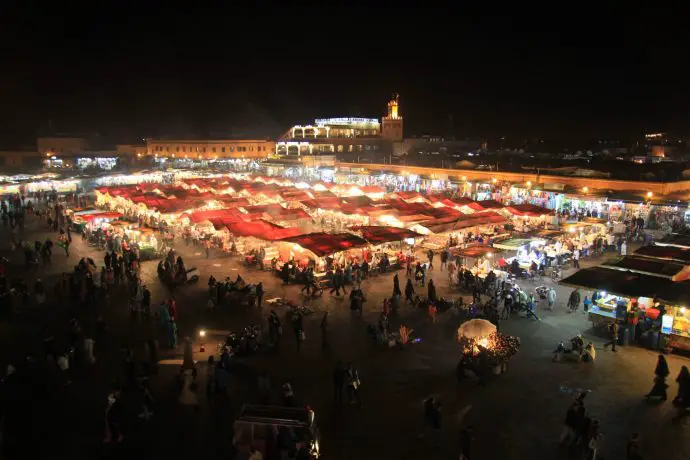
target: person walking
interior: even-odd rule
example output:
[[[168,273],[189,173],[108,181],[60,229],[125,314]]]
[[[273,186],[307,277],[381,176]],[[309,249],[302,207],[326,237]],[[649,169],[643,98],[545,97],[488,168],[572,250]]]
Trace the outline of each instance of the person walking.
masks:
[[[578,411],[581,405],[577,400],[571,404],[566,413],[564,428],[559,440],[559,445],[570,445],[576,439],[578,426]]]
[[[609,326],[610,337],[610,341],[604,344],[604,349],[611,345],[611,351],[616,352],[616,344],[618,340],[619,328],[618,320],[614,320]]]
[[[141,301],[142,307],[142,317],[150,317],[151,293],[146,285],[143,286],[142,303]]]
[[[394,296],[397,292],[398,295],[402,295],[402,293],[400,289],[400,286],[398,274],[397,273],[394,275],[393,282],[393,294]]]
[[[335,291],[335,295],[339,296],[341,287],[345,288],[342,286],[343,278],[340,268],[339,268],[333,273],[332,280],[332,287],[330,291],[331,296]]]
[[[626,460],[643,460],[639,450],[639,434],[633,432],[626,446]]]
[[[257,307],[261,310],[264,293],[263,283],[259,281],[259,283],[256,287],[256,295]]]
[[[348,363],[346,374],[348,388],[348,392],[349,400],[350,404],[355,404],[361,407],[361,400],[359,395],[359,391],[361,386],[361,382],[357,370],[352,363]]]
[[[338,360],[334,369],[333,373],[334,395],[334,404],[338,405],[342,405],[343,401],[343,387],[345,386],[346,370],[341,360]]]
[[[580,269],[579,258],[580,260],[580,249],[576,247],[573,252],[573,264],[574,268],[579,269]]]
[[[623,240],[620,247],[620,255],[625,256],[627,255],[627,242],[624,240]]]
[[[678,383],[678,392],[676,396],[673,401],[675,403],[685,402],[689,395],[690,385],[690,373],[687,366],[683,365],[675,381]]]
[[[440,255],[441,264],[440,265],[440,270],[443,271],[445,265],[446,269],[447,267],[448,257],[448,253],[447,249],[444,248],[441,252]]]
[[[655,370],[655,374],[654,385],[651,391],[645,396],[646,398],[655,397],[659,397],[663,403],[667,398],[667,392],[666,390],[668,386],[665,381],[670,372],[664,355],[659,354],[657,364]]]
[[[427,252],[427,256],[429,261],[428,269],[430,272],[433,268],[433,265],[434,253],[432,249],[429,249]]]
[[[412,280],[408,278],[406,285],[405,294],[406,302],[414,303],[415,290],[414,289],[412,282]]]
[[[572,291],[569,297],[568,304],[568,313],[572,313],[576,311],[578,309],[581,297],[580,296],[579,288],[576,288],[576,289]]]
[[[435,305],[438,301],[437,295],[436,292],[436,288],[433,279],[429,280],[429,281],[427,289],[428,293],[428,302]]]
[[[547,294],[547,310],[552,311],[554,310],[556,302],[557,296],[556,291],[554,288],[550,288]]]
[[[584,299],[583,302],[583,314],[587,314],[589,309],[592,304],[592,302],[587,295]]]

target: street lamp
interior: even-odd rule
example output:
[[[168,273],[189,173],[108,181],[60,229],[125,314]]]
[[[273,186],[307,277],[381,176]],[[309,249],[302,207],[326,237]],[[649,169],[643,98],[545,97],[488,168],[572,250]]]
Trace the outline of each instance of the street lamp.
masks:
[[[650,198],[650,200],[653,196],[653,192],[649,191],[648,193],[647,191],[647,198]]]
[[[531,187],[532,186],[532,182],[531,181],[527,181],[526,183],[527,187]]]
[[[588,193],[589,190],[587,186],[586,186],[582,188],[582,190],[585,194]]]
[[[205,350],[205,341],[206,331],[203,329],[202,328],[199,332],[200,342],[200,352],[204,352]]]

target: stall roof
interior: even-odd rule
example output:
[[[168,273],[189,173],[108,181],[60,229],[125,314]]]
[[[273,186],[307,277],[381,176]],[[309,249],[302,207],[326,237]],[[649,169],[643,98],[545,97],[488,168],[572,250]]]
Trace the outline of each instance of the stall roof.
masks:
[[[498,225],[506,222],[506,219],[498,213],[491,211],[485,211],[472,214],[455,216],[432,220],[423,223],[422,226],[434,233],[440,233],[468,228],[470,227],[486,225]]]
[[[504,205],[494,200],[485,200],[481,201],[476,201],[474,202],[475,204],[480,206],[481,208],[486,210],[491,209],[500,209],[504,208]]]
[[[341,199],[337,197],[331,198],[324,198],[317,200],[306,200],[299,202],[308,208],[313,209],[334,210],[336,211],[341,209]]]
[[[330,234],[321,232],[283,238],[282,241],[291,242],[297,244],[321,257],[341,251],[365,246],[368,244],[366,240],[350,233],[346,233]]]
[[[401,241],[404,239],[421,237],[422,235],[407,229],[397,227],[385,226],[355,226],[350,229],[361,233],[363,238],[373,244],[380,244],[395,241]]]
[[[580,270],[571,276],[560,281],[560,284],[607,292],[613,294],[631,298],[643,297],[658,298],[673,304],[681,305],[690,303],[690,281],[674,282],[669,279],[627,271],[615,270],[599,267],[594,267]]]
[[[678,273],[684,268],[684,264],[658,259],[654,259],[642,257],[628,256],[604,262],[601,266],[607,268],[628,271],[666,278],[671,278]]]
[[[690,249],[686,248],[681,248],[673,246],[664,246],[652,245],[650,246],[643,246],[635,251],[635,255],[646,257],[675,261],[683,263],[690,264]]]
[[[674,233],[662,239],[656,243],[659,246],[669,246],[683,248],[690,248],[690,235],[683,235]]]
[[[554,211],[550,209],[530,204],[520,204],[516,205],[507,206],[505,209],[509,211],[511,214],[519,216],[540,217],[546,215],[553,215]]]
[[[289,237],[294,237],[302,233],[298,228],[289,227],[285,228],[264,220],[247,221],[242,221],[232,222],[226,224],[227,229],[233,234],[237,236],[248,237],[253,237],[268,241],[273,241],[283,239]]]
[[[237,209],[217,209],[215,210],[194,211],[189,213],[185,213],[182,217],[188,217],[192,223],[199,223],[207,220],[212,221],[214,220],[229,221],[239,220],[243,214]]]
[[[543,241],[543,239],[537,238],[511,238],[498,243],[494,243],[494,247],[497,248],[507,250],[516,250],[523,246],[529,245],[532,241]]]
[[[95,219],[117,219],[123,216],[123,214],[116,212],[97,212],[89,214],[85,214],[78,216],[79,218],[89,222]]]
[[[493,254],[502,253],[502,250],[494,247],[482,246],[474,246],[472,247],[461,248],[456,250],[452,250],[452,254],[462,257],[474,258],[478,258],[485,257],[489,254]]]

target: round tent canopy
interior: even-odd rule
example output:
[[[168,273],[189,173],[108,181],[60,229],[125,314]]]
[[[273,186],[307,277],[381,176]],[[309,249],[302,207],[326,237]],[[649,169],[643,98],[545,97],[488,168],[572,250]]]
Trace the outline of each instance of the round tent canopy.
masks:
[[[476,339],[486,337],[496,332],[497,330],[495,325],[488,321],[483,319],[472,319],[460,325],[457,332],[459,340],[461,338]]]

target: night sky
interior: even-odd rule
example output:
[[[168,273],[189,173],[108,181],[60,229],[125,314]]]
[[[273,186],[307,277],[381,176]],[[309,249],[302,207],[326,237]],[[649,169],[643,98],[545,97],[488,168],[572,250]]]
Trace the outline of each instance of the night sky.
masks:
[[[229,6],[207,10],[115,6],[95,5],[79,9],[60,5],[38,13],[10,6],[0,19],[1,56],[0,87],[0,148],[28,140],[43,132],[96,132],[119,141],[149,136],[276,136],[294,124],[325,116],[383,116],[389,95],[400,92],[406,135],[425,133],[489,138],[504,135],[510,139],[536,137],[571,139],[599,137],[630,139],[646,131],[668,130],[684,135],[687,131],[689,51],[684,15],[652,10],[598,12],[595,18],[560,10],[523,13],[522,17],[466,16],[460,11],[419,9],[378,10],[347,7],[343,12],[327,6],[277,11],[267,3],[253,11]]]

